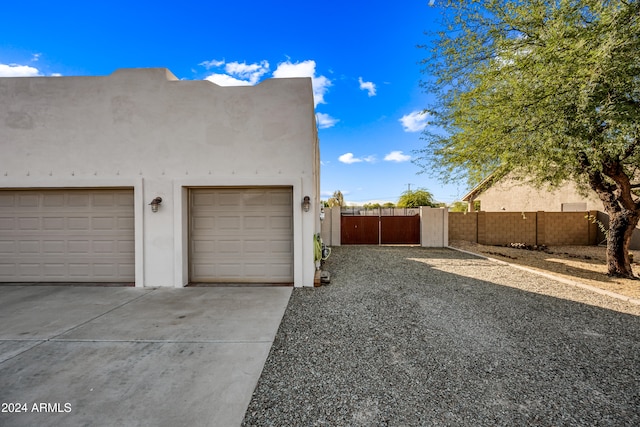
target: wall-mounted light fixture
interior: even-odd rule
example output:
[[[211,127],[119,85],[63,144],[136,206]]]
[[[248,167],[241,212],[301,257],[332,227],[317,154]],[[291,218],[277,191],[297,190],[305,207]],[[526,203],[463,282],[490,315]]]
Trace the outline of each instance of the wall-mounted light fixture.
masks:
[[[302,204],[302,208],[304,212],[308,212],[310,209],[311,205],[311,201],[309,196],[304,196]]]
[[[320,215],[320,221],[323,221],[325,218],[325,214],[324,207],[322,207],[320,211],[319,217]]]
[[[152,212],[155,213],[157,212],[159,207],[162,202],[162,198],[161,197],[157,197],[153,199],[150,204]]]

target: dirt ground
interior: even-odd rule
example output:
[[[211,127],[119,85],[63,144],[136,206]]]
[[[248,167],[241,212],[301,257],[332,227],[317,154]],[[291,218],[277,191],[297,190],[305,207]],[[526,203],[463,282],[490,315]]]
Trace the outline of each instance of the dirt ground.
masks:
[[[519,249],[501,246],[488,246],[470,242],[457,240],[449,242],[449,246],[475,253],[506,262],[549,273],[571,280],[596,287],[632,298],[640,300],[640,280],[614,278],[607,276],[605,246],[552,246],[542,250]],[[634,262],[632,266],[636,275],[640,274],[640,251],[631,251],[634,257]]]

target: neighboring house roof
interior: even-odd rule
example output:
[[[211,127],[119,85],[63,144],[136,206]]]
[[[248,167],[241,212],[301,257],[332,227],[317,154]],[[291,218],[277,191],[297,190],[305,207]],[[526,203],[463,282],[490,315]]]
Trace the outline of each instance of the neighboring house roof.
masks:
[[[497,181],[504,177],[506,174],[504,170],[498,169],[492,173],[488,176],[471,190],[462,198],[463,201],[470,202],[477,198],[478,196],[490,187]]]

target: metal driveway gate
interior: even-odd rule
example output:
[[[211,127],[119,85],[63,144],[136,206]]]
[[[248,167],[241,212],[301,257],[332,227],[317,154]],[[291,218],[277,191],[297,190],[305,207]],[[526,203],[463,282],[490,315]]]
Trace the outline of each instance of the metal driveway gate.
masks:
[[[420,244],[420,218],[419,214],[407,216],[367,215],[342,214],[341,217],[341,245],[367,245],[390,244]]]

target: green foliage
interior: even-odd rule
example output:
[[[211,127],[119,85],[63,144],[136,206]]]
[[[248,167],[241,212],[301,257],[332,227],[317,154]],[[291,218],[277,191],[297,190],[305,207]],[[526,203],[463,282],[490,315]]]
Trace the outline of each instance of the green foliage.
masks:
[[[499,167],[525,175],[538,181],[554,184],[570,179],[585,183],[589,181],[589,172],[606,172],[607,165],[616,160],[627,177],[633,177],[640,164],[640,60],[640,1],[562,0],[551,2],[539,0],[507,1],[489,0],[483,1],[455,0],[442,5],[447,29],[438,35],[435,44],[429,46],[431,55],[424,63],[428,79],[423,82],[424,89],[438,95],[438,101],[427,110],[431,116],[432,130],[424,135],[428,143],[418,163],[426,167],[437,166],[445,179],[468,178],[471,184],[477,183]]]
[[[608,235],[608,230],[604,223],[597,218],[596,216],[589,214],[588,213],[585,217],[587,220],[594,224],[596,224],[603,235],[606,236]]]
[[[390,202],[387,202],[382,205],[383,208],[394,208],[396,207],[394,203]]]
[[[446,27],[429,47],[430,55],[423,63],[427,77],[422,86],[437,96],[436,101],[426,110],[430,115],[430,127],[425,133],[426,147],[417,163],[427,170],[437,170],[445,180],[466,178],[472,186],[493,172],[526,177],[533,183],[555,185],[571,180],[596,192],[610,218],[607,247],[609,274],[632,278],[628,252],[631,233],[640,219],[640,53],[640,0],[449,0],[442,7]]]
[[[344,207],[345,205],[344,197],[341,191],[340,190],[336,190],[331,198],[329,198],[327,202],[329,208],[330,207]]]
[[[363,205],[363,208],[366,210],[370,210],[382,208],[380,207],[382,206],[378,203],[367,203]]]
[[[468,202],[457,201],[452,203],[449,207],[449,211],[452,212],[467,212],[468,208]]]
[[[402,208],[412,208],[422,206],[436,207],[433,201],[433,195],[425,189],[420,188],[416,190],[408,190],[403,193],[400,197],[396,205],[397,207]]]

